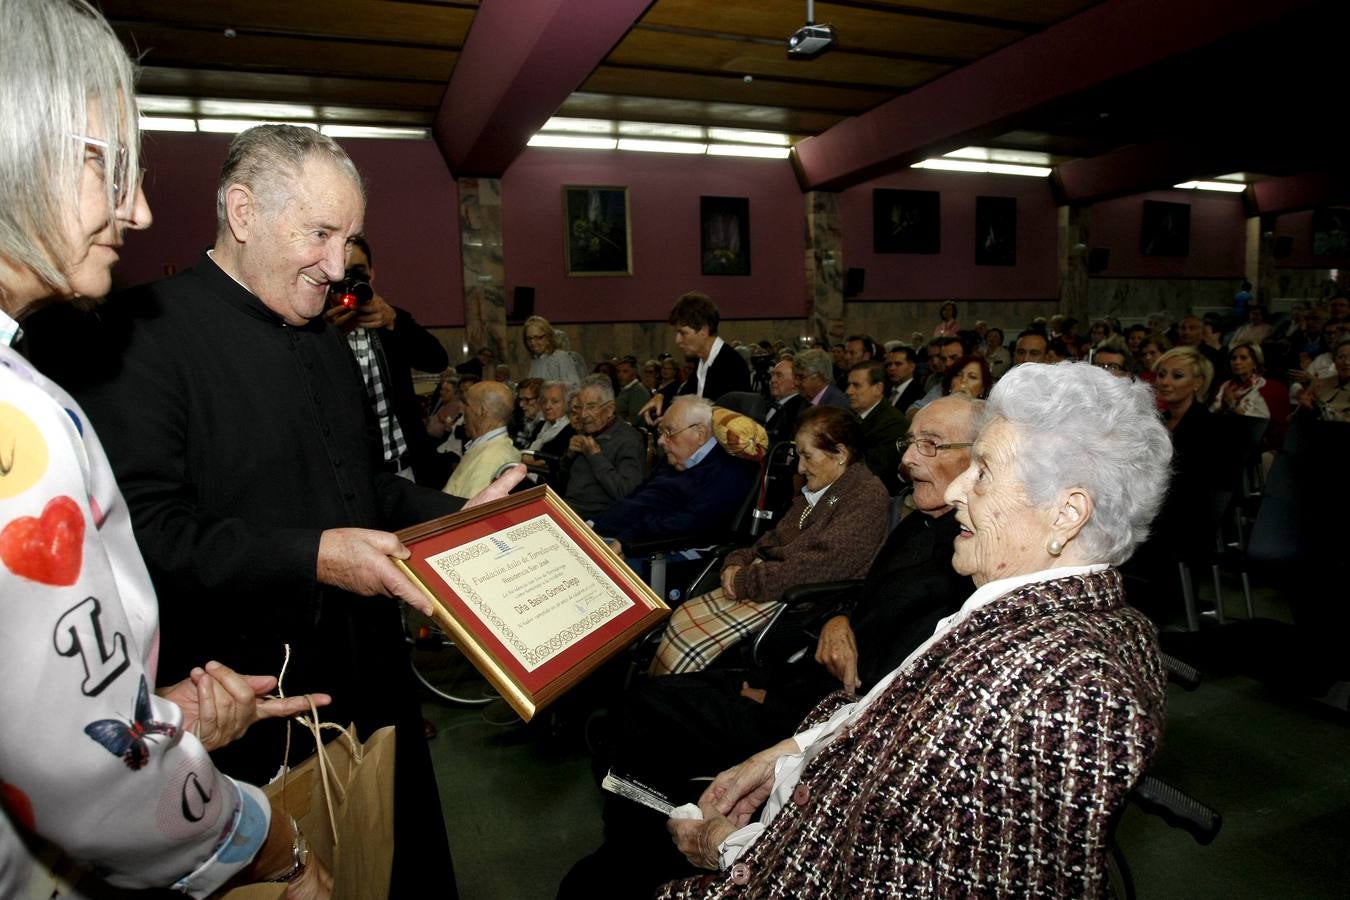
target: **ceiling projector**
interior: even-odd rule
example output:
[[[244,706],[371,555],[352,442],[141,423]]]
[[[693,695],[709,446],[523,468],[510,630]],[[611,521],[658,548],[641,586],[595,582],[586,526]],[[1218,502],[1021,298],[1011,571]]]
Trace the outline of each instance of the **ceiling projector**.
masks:
[[[831,25],[806,24],[787,39],[789,58],[806,59],[814,58],[832,46],[835,41],[835,32]]]

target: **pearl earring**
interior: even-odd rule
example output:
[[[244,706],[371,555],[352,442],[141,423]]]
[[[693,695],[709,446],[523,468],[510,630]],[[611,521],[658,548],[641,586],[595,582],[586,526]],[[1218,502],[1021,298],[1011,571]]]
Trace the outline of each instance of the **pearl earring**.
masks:
[[[1052,556],[1059,556],[1062,552],[1063,548],[1063,544],[1057,539],[1052,538],[1046,546],[1046,551]]]

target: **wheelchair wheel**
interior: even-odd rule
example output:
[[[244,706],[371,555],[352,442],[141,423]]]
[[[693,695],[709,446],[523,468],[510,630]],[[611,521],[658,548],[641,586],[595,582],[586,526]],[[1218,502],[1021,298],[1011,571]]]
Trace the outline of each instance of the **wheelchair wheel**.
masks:
[[[483,677],[436,622],[411,609],[406,609],[404,618],[406,635],[410,645],[410,659],[413,673],[422,686],[438,699],[451,704],[463,706],[485,706],[500,698],[498,693]]]

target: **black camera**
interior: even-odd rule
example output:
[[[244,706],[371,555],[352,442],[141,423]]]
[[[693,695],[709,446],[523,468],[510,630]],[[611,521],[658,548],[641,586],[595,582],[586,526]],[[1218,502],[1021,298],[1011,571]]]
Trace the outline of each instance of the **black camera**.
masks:
[[[346,270],[342,281],[331,283],[329,287],[330,303],[348,309],[356,309],[368,305],[374,297],[374,291],[363,268],[354,267]]]

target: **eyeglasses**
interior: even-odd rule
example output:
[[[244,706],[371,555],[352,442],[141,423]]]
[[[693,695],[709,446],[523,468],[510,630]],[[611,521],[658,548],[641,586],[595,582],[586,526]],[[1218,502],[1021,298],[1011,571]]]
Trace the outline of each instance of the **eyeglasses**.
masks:
[[[921,455],[928,457],[936,457],[939,450],[956,449],[964,449],[973,446],[973,442],[953,442],[940,444],[930,439],[901,439],[896,441],[896,447],[902,454],[913,444]]]
[[[693,423],[682,428],[673,430],[663,427],[658,429],[662,437],[668,440],[670,440],[677,435],[691,428],[695,427],[700,423]]]
[[[615,401],[603,401],[601,402],[579,402],[572,408],[587,412],[598,411],[608,404]]]
[[[97,157],[105,178],[111,178],[111,185],[114,196],[115,207],[119,209],[123,207],[134,185],[139,185],[145,173],[145,168],[139,169],[134,184],[129,179],[129,155],[127,146],[123,143],[118,144],[114,150],[113,145],[108,141],[83,135],[71,133],[71,138],[100,151]],[[107,166],[110,152],[113,156],[111,169]]]

